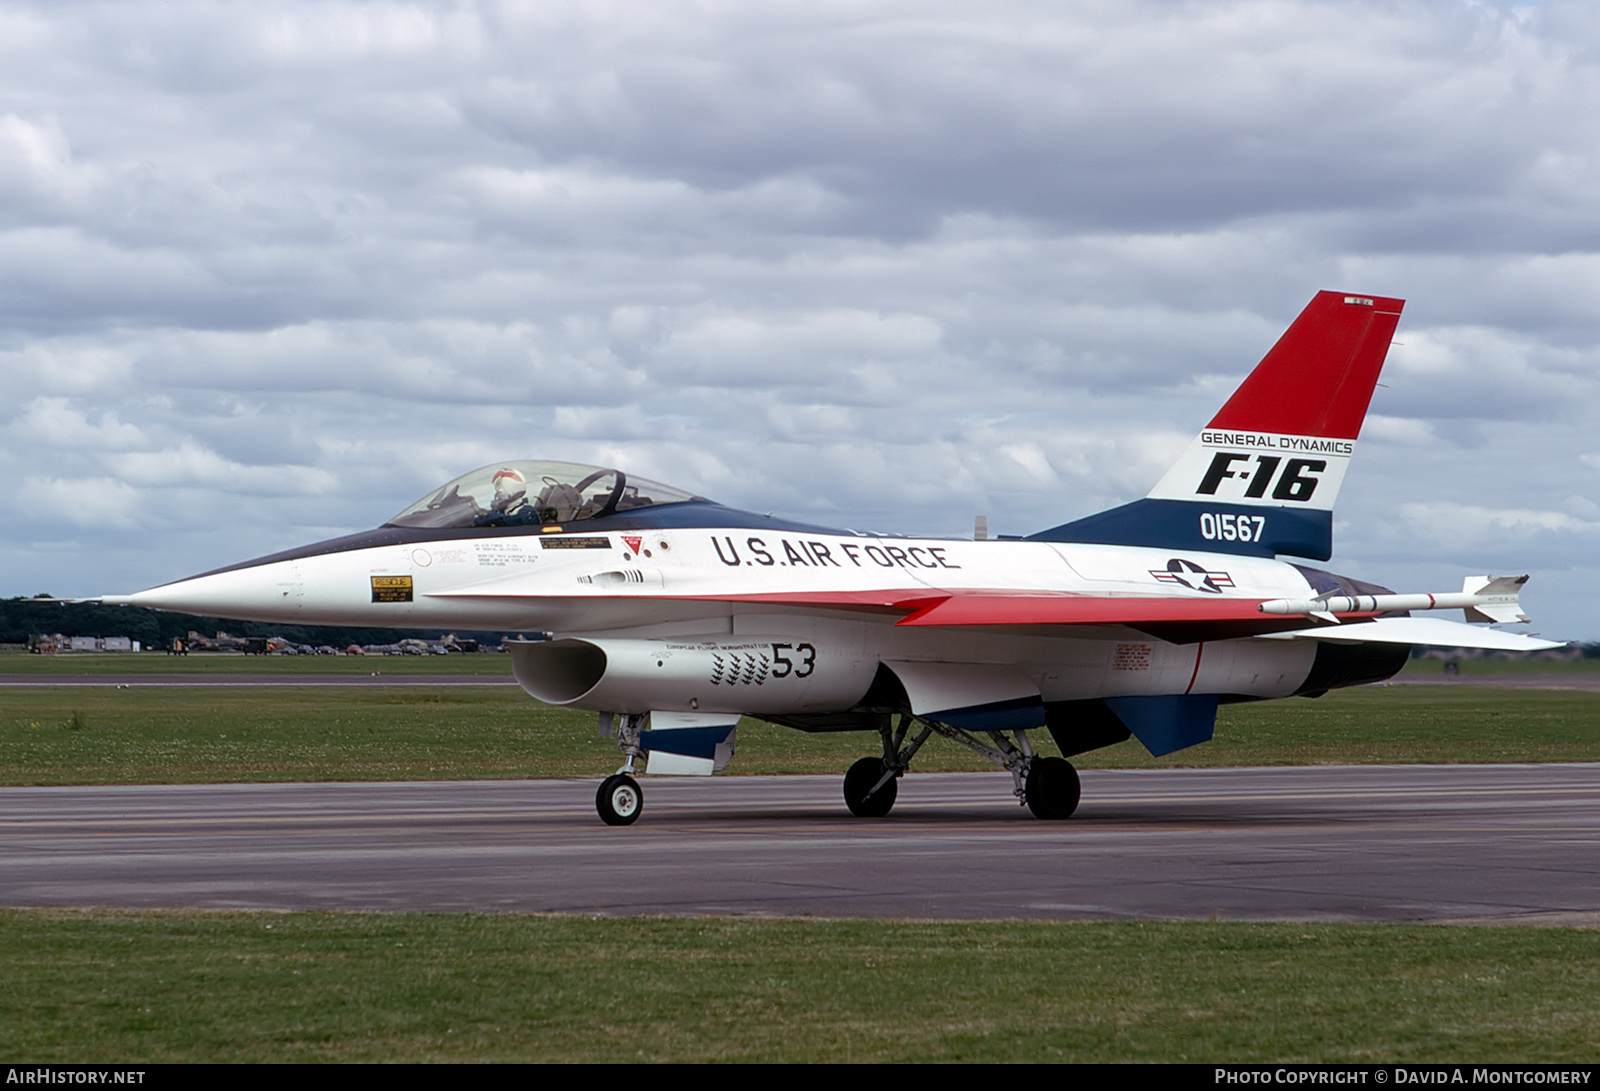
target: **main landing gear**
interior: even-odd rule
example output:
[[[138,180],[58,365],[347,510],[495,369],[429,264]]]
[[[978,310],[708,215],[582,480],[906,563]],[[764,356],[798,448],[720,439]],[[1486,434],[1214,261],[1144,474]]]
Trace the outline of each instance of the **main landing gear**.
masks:
[[[1070,817],[1075,811],[1080,799],[1080,783],[1076,770],[1067,760],[1057,757],[1035,757],[1029,763],[1024,779],[1024,801],[1035,817],[1042,819],[1064,819]]]
[[[883,758],[861,758],[848,769],[843,782],[844,801],[852,814],[864,818],[886,817],[897,799],[897,779],[906,771],[913,756],[932,734],[938,733],[982,755],[1013,774],[1015,796],[1039,819],[1066,819],[1074,813],[1080,800],[1080,782],[1075,768],[1064,758],[1035,755],[1025,729],[1012,730],[1013,741],[1000,731],[983,732],[988,741],[964,729],[902,713],[897,728],[885,724],[880,730],[883,742]],[[912,727],[921,724],[921,730],[909,744],[905,740]]]
[[[869,818],[883,817],[889,813],[897,797],[896,777],[900,774],[881,759],[868,757],[856,761],[845,774],[843,792],[847,807],[856,817]]]

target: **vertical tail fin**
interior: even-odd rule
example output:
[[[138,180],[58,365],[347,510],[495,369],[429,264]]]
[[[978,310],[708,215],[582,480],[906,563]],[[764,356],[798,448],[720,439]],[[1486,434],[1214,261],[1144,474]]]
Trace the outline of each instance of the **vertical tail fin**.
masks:
[[[1332,554],[1332,509],[1403,306],[1403,300],[1320,291],[1145,499],[1032,535],[1035,540],[1151,546],[1270,556],[1281,553],[1326,561]]]

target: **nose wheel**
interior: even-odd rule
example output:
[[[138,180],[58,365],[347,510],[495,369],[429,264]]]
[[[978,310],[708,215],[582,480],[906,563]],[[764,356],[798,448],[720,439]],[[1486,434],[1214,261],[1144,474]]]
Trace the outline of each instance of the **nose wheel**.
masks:
[[[642,790],[633,778],[625,774],[617,774],[607,778],[601,783],[596,796],[596,807],[600,817],[605,824],[613,826],[629,825],[636,821],[642,811]]]

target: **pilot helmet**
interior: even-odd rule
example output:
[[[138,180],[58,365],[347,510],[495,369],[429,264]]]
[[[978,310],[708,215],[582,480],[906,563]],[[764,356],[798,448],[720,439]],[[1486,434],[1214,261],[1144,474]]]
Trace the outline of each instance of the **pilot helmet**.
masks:
[[[516,505],[526,494],[526,480],[520,472],[511,468],[502,468],[493,475],[492,480],[494,491],[494,498],[491,504],[491,511],[506,512]]]

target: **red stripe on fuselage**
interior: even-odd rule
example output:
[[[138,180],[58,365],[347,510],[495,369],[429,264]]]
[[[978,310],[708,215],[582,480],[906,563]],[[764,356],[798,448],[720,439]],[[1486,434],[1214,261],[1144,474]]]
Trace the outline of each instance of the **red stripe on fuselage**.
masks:
[[[1188,684],[1184,692],[1187,694],[1191,693],[1197,679],[1204,647],[1204,641],[1197,643],[1194,667]]]

